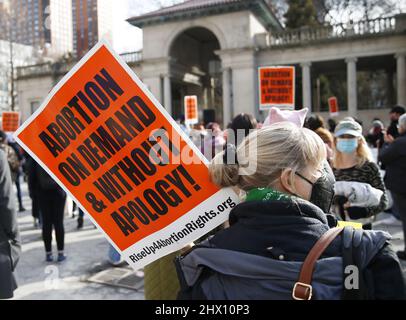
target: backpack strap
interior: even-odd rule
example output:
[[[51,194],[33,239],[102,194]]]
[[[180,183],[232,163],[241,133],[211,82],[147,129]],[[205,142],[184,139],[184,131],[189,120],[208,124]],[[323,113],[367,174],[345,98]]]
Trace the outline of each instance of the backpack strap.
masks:
[[[298,281],[295,283],[292,294],[293,299],[298,300],[310,300],[312,297],[312,287],[311,285],[313,272],[315,267],[316,262],[326,249],[331,243],[343,230],[343,228],[336,227],[336,228],[329,229],[326,233],[322,235],[313,247],[307,256],[302,266],[299,277]]]

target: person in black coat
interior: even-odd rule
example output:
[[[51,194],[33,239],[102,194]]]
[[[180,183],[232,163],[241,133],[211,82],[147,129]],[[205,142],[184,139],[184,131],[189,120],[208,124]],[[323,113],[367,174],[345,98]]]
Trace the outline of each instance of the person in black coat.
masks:
[[[399,119],[398,132],[399,130],[399,136],[395,139],[391,136],[387,134],[385,136],[385,143],[379,153],[378,160],[386,167],[386,172],[384,180],[387,188],[391,190],[394,203],[399,212],[399,214],[403,224],[404,240],[406,240],[406,188],[404,184],[406,175],[406,114],[403,114]],[[397,252],[399,258],[405,260],[406,260],[406,248],[405,250]]]
[[[13,272],[18,262],[21,249],[19,231],[16,216],[15,202],[11,176],[8,162],[6,156],[2,150],[0,150],[0,299],[7,299],[13,297],[13,293],[17,286]]]
[[[397,138],[399,134],[398,127],[399,119],[404,113],[405,115],[405,108],[402,106],[398,105],[394,107],[393,107],[390,112],[390,118],[391,122],[390,125],[387,130],[387,135],[393,137],[393,138]]]
[[[63,190],[39,164],[32,160],[29,172],[29,177],[30,183],[36,190],[35,196],[38,203],[42,220],[42,233],[46,254],[46,261],[50,262],[54,261],[52,250],[52,233],[54,229],[58,252],[57,261],[60,262],[64,261],[66,257],[64,253],[64,239],[65,235],[64,228],[64,209],[66,197],[66,194]]]
[[[22,167],[24,159],[23,155],[22,154],[21,147],[14,141],[8,141],[10,142],[8,144],[12,147],[16,154],[18,158],[20,164],[18,169],[16,172],[16,176],[15,183],[17,190],[17,198],[19,206],[19,212],[23,212],[26,210],[23,205],[22,199],[22,195],[20,182],[20,178],[22,171]]]

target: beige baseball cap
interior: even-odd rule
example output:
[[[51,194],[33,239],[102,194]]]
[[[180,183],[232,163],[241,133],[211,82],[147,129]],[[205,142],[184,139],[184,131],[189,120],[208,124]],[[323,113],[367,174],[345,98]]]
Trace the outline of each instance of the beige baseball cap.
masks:
[[[336,126],[334,134],[336,138],[345,134],[351,135],[357,137],[363,136],[362,135],[362,128],[360,124],[355,121],[347,120],[343,120],[345,121],[342,121]]]

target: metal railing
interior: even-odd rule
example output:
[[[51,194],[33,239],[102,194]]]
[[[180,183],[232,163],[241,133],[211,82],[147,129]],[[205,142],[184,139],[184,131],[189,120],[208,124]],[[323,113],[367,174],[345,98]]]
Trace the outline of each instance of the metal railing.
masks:
[[[127,64],[136,63],[141,61],[143,56],[142,55],[142,51],[137,51],[133,52],[129,52],[120,54],[120,55]]]
[[[312,28],[313,27],[304,27],[292,30],[286,30],[278,32],[273,32],[266,35],[269,37],[267,40],[267,46],[279,46],[301,44],[316,41],[343,38],[360,37],[368,35],[384,34],[394,32],[396,28],[396,17],[387,17],[385,18],[379,18],[371,20],[366,20],[353,23],[324,26]]]

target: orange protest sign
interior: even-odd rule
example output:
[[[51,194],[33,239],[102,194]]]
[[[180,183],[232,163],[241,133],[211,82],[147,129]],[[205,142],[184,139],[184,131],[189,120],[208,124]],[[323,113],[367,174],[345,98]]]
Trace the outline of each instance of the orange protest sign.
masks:
[[[99,42],[52,91],[44,103],[22,126],[15,134],[16,140],[26,149],[90,216],[134,269],[138,269],[162,256],[177,250],[206,233],[226,220],[231,209],[237,202],[237,196],[229,189],[221,190],[210,181],[206,160],[176,123],[131,70],[110,48],[106,42]]]
[[[295,71],[294,67],[286,66],[279,67],[260,67],[258,72],[259,76],[259,89],[260,109],[263,110],[273,107],[284,109],[294,110],[295,100]]]
[[[328,100],[329,109],[330,113],[331,116],[335,116],[338,115],[339,112],[338,101],[336,97],[330,97]]]
[[[13,112],[9,111],[11,112],[3,112],[2,115],[2,130],[6,132],[14,132],[18,129],[19,125],[20,113],[18,112]]]
[[[198,111],[197,96],[193,95],[194,96],[186,96],[184,97],[185,115],[185,123],[188,124],[194,124],[198,123]]]

